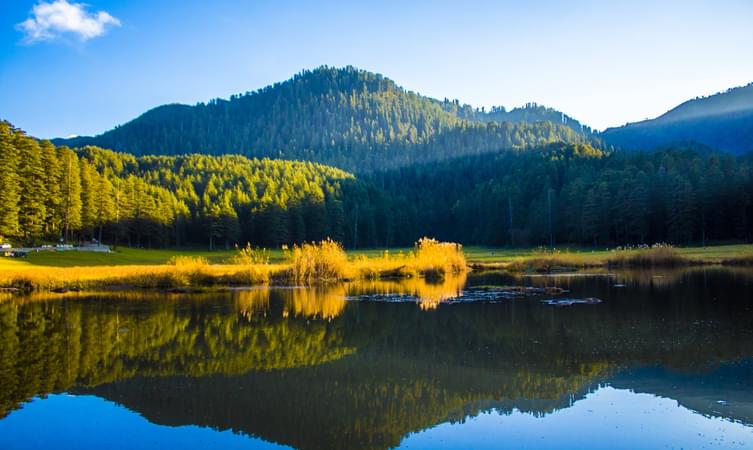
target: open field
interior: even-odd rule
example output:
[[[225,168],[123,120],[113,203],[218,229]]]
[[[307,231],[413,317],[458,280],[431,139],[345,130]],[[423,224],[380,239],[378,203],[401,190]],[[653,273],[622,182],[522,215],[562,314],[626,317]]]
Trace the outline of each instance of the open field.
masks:
[[[384,253],[371,257],[356,253],[348,255],[339,244],[330,240],[293,247],[286,251],[264,252],[263,261],[257,260],[257,251],[252,249],[230,252],[217,252],[121,249],[110,254],[81,252],[43,252],[30,254],[24,258],[0,258],[0,288],[20,291],[119,288],[181,288],[216,285],[240,285],[273,284],[296,285],[357,279],[371,279],[424,277],[428,279],[442,279],[446,275],[464,273],[468,267],[460,246],[431,239],[421,239],[413,251],[404,253]]]
[[[64,251],[59,252],[55,251],[31,253],[25,258],[0,258],[0,269],[8,264],[53,267],[98,266],[145,265],[157,265],[164,264],[171,258],[177,256],[190,256],[206,258],[210,263],[218,264],[225,262],[238,252],[234,250],[226,251],[216,251],[185,249],[157,249],[153,250],[118,247],[111,253]],[[278,249],[276,257],[277,262],[282,260],[282,253]]]
[[[493,262],[509,262],[522,261],[533,258],[549,256],[558,256],[574,258],[584,262],[599,264],[604,264],[616,253],[609,249],[569,248],[561,249],[558,253],[544,252],[534,249],[514,249],[474,246],[464,247],[467,259],[470,263]],[[700,260],[708,262],[721,262],[728,259],[753,256],[753,244],[735,244],[733,245],[725,245],[701,247],[675,247],[676,251],[682,256],[692,260]]]
[[[237,254],[237,250],[157,249],[153,250],[118,247],[111,253],[81,252],[47,252],[33,253],[25,258],[0,258],[0,268],[18,268],[26,266],[53,267],[73,267],[143,265],[162,265],[175,256],[188,256],[205,258],[210,264],[224,264]],[[566,248],[556,252],[547,252],[532,248],[506,248],[479,246],[464,246],[463,250],[469,264],[503,264],[518,263],[537,258],[557,258],[574,262],[580,265],[605,265],[616,252],[606,249]],[[736,258],[753,257],[753,244],[735,244],[701,247],[679,247],[675,249],[680,255],[693,261],[716,263]],[[346,252],[350,258],[364,257],[371,258],[382,258],[386,252],[391,255],[407,254],[413,251],[413,247],[399,247],[395,248],[364,249]],[[269,249],[269,263],[283,263],[285,258],[282,249]]]
[[[297,284],[358,278],[367,279],[416,277],[443,277],[445,273],[463,271],[466,264],[474,270],[497,269],[524,272],[532,271],[547,272],[605,266],[658,266],[716,264],[753,265],[753,245],[728,245],[708,247],[671,248],[662,246],[650,249],[613,251],[581,249],[548,251],[541,249],[509,249],[471,246],[458,253],[454,244],[443,244],[428,240],[432,245],[416,252],[413,248],[373,249],[345,252],[336,244],[328,248],[324,244],[299,246],[286,253],[279,249],[268,251],[269,263],[239,262],[236,251],[116,249],[113,253],[75,252],[43,252],[30,254],[25,258],[0,258],[0,287],[12,287],[24,290],[84,289],[110,287],[176,288],[213,285]]]
[[[537,259],[557,259],[575,266],[599,266],[606,265],[619,253],[611,249],[602,248],[598,249],[586,248],[563,248],[552,252],[538,248],[509,248],[482,246],[464,246],[463,249],[467,260],[470,265],[494,265],[507,266],[517,263],[523,263]],[[724,261],[742,258],[753,258],[753,244],[732,244],[701,247],[675,247],[674,250],[682,257],[692,262],[711,264],[720,263]],[[412,247],[401,247],[386,249],[368,249],[349,252],[349,254],[362,255],[370,257],[380,256],[386,251],[392,254],[412,252]]]

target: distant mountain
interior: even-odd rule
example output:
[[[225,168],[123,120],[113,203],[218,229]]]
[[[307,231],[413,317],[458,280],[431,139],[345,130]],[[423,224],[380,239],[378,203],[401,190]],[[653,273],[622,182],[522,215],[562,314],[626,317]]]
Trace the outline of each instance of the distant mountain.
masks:
[[[226,100],[218,99],[192,106],[173,104],[158,107],[125,124],[97,136],[55,140],[55,144],[72,146],[95,145],[138,155],[199,153],[212,154],[238,153],[252,157],[266,157],[317,161],[356,171],[366,171],[407,165],[417,161],[436,160],[509,148],[522,148],[556,142],[582,143],[594,140],[589,130],[560,112],[533,104],[509,111],[499,107],[487,112],[449,100],[439,101],[405,90],[386,77],[350,67],[342,68],[321,67],[312,71],[304,71],[289,80]]]
[[[494,107],[488,112],[477,117],[480,120],[489,121],[519,123],[526,122],[532,123],[546,121],[563,124],[579,133],[584,133],[589,135],[593,133],[591,128],[582,124],[577,120],[557,110],[534,103],[528,103],[525,105],[508,111],[503,107]]]
[[[628,124],[624,126],[605,130],[601,136],[607,144],[627,149],[644,149],[648,150],[678,143],[696,142],[716,149],[737,153],[742,153],[753,150],[753,83],[743,87],[739,87],[707,97],[690,100],[654,119]]]

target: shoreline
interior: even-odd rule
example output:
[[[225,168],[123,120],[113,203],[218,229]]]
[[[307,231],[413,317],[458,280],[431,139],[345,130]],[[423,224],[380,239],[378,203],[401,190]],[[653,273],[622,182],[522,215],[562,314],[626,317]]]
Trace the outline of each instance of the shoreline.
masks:
[[[112,266],[57,268],[28,268],[17,273],[10,279],[0,280],[0,294],[10,297],[38,292],[65,294],[74,292],[121,291],[135,290],[170,293],[186,293],[266,287],[284,288],[325,286],[356,281],[398,281],[420,279],[429,284],[442,283],[445,274],[439,276],[409,272],[400,272],[393,269],[383,274],[368,272],[362,273],[358,276],[332,279],[313,279],[302,282],[291,277],[291,268],[286,265],[258,265],[254,266],[226,265],[207,265],[199,268],[162,265],[158,266],[137,265],[133,266]],[[682,263],[642,265],[600,263],[590,263],[579,265],[541,265],[539,261],[517,262],[469,263],[464,273],[505,272],[512,275],[577,273],[593,269],[642,269],[708,267],[731,268],[753,268],[748,257],[735,260],[714,261],[710,260],[687,260]],[[453,276],[459,273],[447,274]]]
[[[707,266],[734,267],[753,267],[753,257],[739,257],[721,260],[711,259],[692,259],[688,258],[682,261],[675,261],[667,263],[641,264],[622,263],[611,261],[595,261],[576,263],[571,263],[555,258],[533,258],[520,261],[492,262],[469,262],[468,267],[474,271],[505,271],[511,273],[554,273],[585,270],[598,268],[608,269],[674,268]]]
[[[597,269],[675,268],[708,266],[731,267],[753,267],[753,252],[737,247],[734,255],[713,247],[701,253],[696,249],[679,249],[660,244],[651,247],[603,252],[534,251],[526,255],[498,255],[494,260],[471,259],[461,245],[424,238],[417,243],[414,251],[394,253],[387,251],[371,256],[360,253],[347,254],[340,244],[327,240],[317,243],[295,246],[285,254],[285,262],[272,263],[267,259],[258,259],[257,250],[247,249],[229,261],[212,264],[203,256],[174,256],[166,263],[117,265],[117,256],[107,261],[115,264],[75,265],[57,267],[10,261],[4,267],[0,264],[0,293],[13,295],[35,292],[68,292],[102,290],[191,290],[214,287],[293,286],[317,286],[357,280],[391,280],[422,279],[431,284],[436,284],[448,277],[463,273],[500,271],[512,274],[552,274]],[[481,254],[476,250],[471,250],[477,256]]]

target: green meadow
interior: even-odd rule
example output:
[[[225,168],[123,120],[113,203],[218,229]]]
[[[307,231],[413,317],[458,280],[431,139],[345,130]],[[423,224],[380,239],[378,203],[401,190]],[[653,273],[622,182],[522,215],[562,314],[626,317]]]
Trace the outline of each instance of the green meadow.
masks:
[[[0,258],[0,268],[26,266],[59,267],[111,266],[134,265],[159,265],[167,263],[171,258],[178,256],[203,257],[211,264],[226,264],[237,254],[237,250],[173,249],[139,249],[124,247],[118,247],[111,253],[81,252],[72,251],[31,253],[26,258]],[[468,264],[494,264],[521,263],[532,259],[551,258],[580,261],[592,265],[604,264],[616,253],[611,249],[567,248],[551,251],[538,248],[504,248],[484,246],[468,246],[463,248]],[[753,258],[753,244],[735,244],[700,247],[679,247],[675,249],[681,256],[691,261],[710,263],[721,263],[722,261],[743,258]],[[414,250],[411,246],[397,248],[378,248],[346,251],[349,257],[354,258],[361,256],[371,258],[382,257],[385,253],[393,255],[406,254]],[[269,263],[282,263],[285,259],[284,252],[280,249],[269,249]]]

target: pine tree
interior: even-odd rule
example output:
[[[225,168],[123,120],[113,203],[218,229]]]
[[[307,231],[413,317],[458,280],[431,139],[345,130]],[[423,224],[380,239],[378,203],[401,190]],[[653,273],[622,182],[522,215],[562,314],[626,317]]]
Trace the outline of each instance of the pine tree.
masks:
[[[46,209],[45,228],[44,233],[49,236],[59,237],[61,232],[61,225],[63,221],[63,216],[61,188],[62,172],[61,162],[56,147],[49,141],[45,140],[40,143],[42,154],[42,163],[45,170],[45,185],[47,189],[47,197],[45,201]]]
[[[686,244],[692,239],[693,235],[695,216],[695,201],[691,185],[685,177],[678,174],[672,177],[672,193],[670,197],[668,220],[668,236],[671,242],[677,244]]]
[[[12,141],[11,128],[7,122],[0,121],[0,237],[17,237],[20,231],[19,222],[19,204],[20,200],[19,189],[20,178],[18,172],[18,152]]]
[[[230,191],[226,191],[226,195],[223,195],[222,204],[219,212],[221,228],[225,243],[225,250],[229,249],[232,242],[236,244],[240,236],[240,229],[238,221],[238,216],[236,210],[233,208],[230,197]]]
[[[649,214],[648,187],[648,179],[644,173],[640,172],[632,184],[625,207],[626,211],[628,236],[632,242],[640,244],[647,244],[646,239],[649,231],[647,215]]]
[[[81,223],[82,229],[87,231],[87,236],[92,237],[94,233],[94,228],[97,222],[98,210],[97,212],[96,192],[98,185],[93,168],[86,159],[82,159],[79,163],[80,172],[81,194]]]
[[[116,218],[116,213],[113,192],[113,185],[106,175],[98,176],[98,187],[95,193],[96,195],[95,199],[97,212],[96,223],[98,227],[97,239],[101,244],[102,240],[103,229],[105,225],[115,222]]]
[[[600,204],[596,190],[592,187],[587,190],[582,209],[581,221],[581,227],[582,239],[586,242],[592,243],[594,246],[598,243],[600,231],[600,212],[599,208]]]
[[[45,200],[47,196],[47,191],[45,183],[45,170],[42,164],[42,155],[40,146],[35,140],[19,133],[15,137],[15,145],[19,150],[19,172],[21,180],[19,219],[22,234],[27,241],[34,242],[41,236],[45,225],[46,213]]]
[[[61,189],[63,217],[63,236],[65,241],[68,242],[73,232],[79,230],[81,226],[81,187],[79,161],[75,153],[71,150],[65,147],[60,149],[60,153],[62,170]]]

